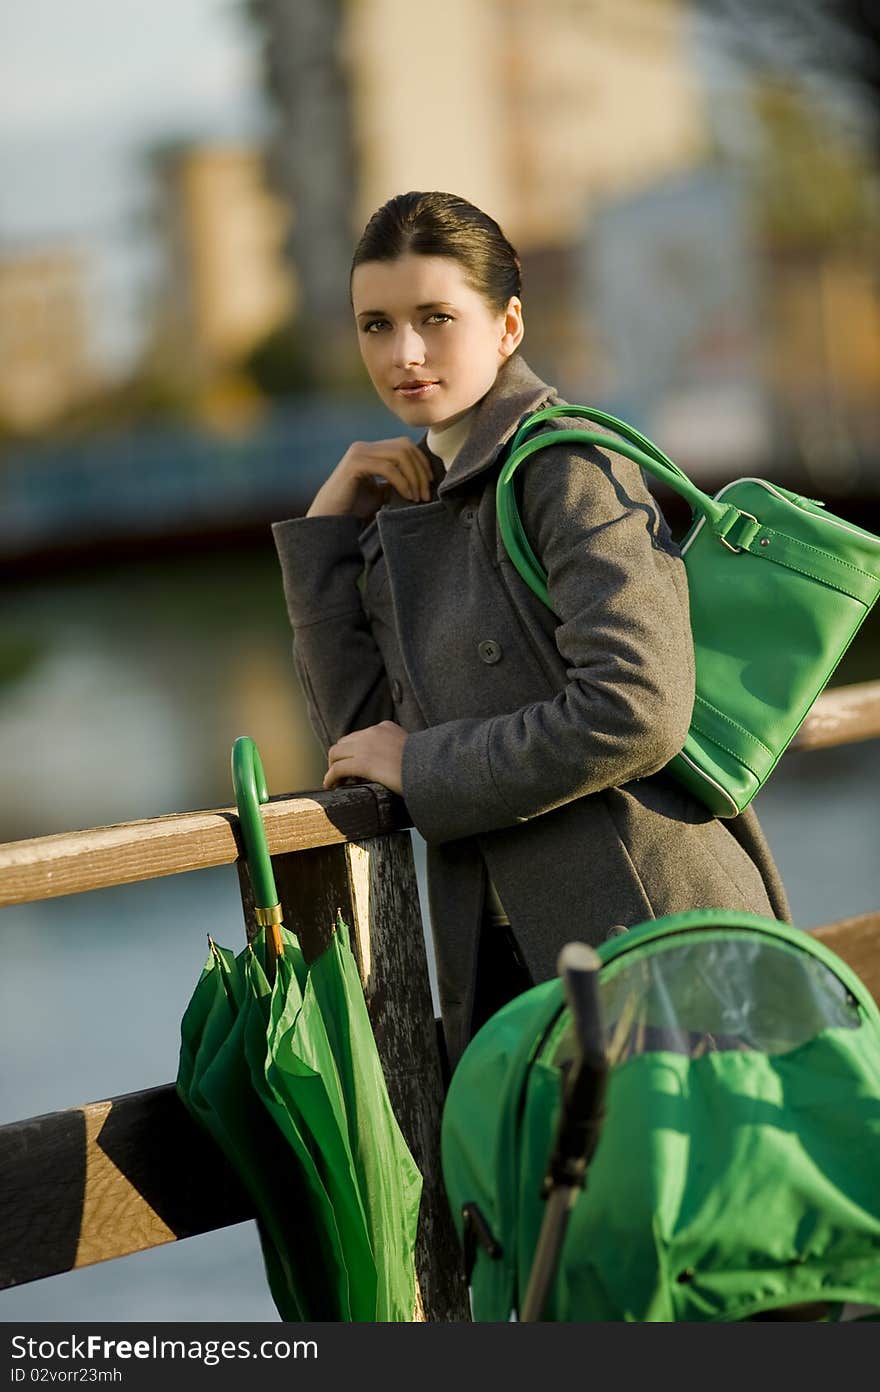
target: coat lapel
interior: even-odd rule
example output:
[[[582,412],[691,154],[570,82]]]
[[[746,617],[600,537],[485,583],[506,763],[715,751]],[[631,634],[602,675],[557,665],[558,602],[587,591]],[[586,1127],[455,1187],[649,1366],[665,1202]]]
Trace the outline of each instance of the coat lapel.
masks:
[[[452,719],[488,716],[508,702],[515,691],[522,705],[546,695],[546,679],[524,659],[517,666],[517,679],[510,685],[510,673],[504,668],[495,669],[478,660],[479,681],[458,689],[448,680],[450,671],[469,669],[480,641],[490,637],[513,653],[517,646],[517,633],[508,630],[510,619],[506,604],[498,605],[491,547],[475,543],[471,523],[473,509],[464,506],[486,481],[482,478],[514,434],[524,415],[555,396],[555,389],[538,378],[516,354],[501,369],[492,387],[479,404],[468,437],[445,477],[442,461],[428,451],[438,483],[432,501],[415,503],[393,493],[375,515],[385,560],[401,659],[426,726]],[[452,631],[449,615],[457,616]]]
[[[437,496],[441,499],[460,485],[470,481],[493,464],[514,434],[523,416],[536,409],[555,393],[555,388],[542,381],[517,352],[500,370],[493,385],[479,403],[469,432],[464,444],[444,477],[442,462],[438,460],[435,469],[435,478],[439,478]],[[427,449],[426,436],[419,442],[433,460],[437,460]]]
[[[500,370],[493,385],[478,404],[469,434],[447,473],[442,460],[428,448],[427,432],[416,442],[431,463],[436,498],[442,500],[461,484],[469,482],[492,465],[513,436],[524,416],[551,401],[559,403],[555,388],[541,380],[517,353]],[[415,504],[391,490],[378,515],[392,512],[421,511],[426,504]]]

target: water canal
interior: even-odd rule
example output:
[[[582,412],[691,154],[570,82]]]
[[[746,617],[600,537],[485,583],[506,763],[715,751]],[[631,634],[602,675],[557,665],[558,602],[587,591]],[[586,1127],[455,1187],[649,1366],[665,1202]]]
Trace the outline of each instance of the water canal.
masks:
[[[0,835],[6,841],[232,802],[228,760],[233,739],[245,732],[257,740],[272,794],[320,787],[325,763],[307,721],[290,654],[290,639],[275,553],[268,534],[265,545],[242,551],[87,570],[6,585],[0,627]],[[0,1075],[0,1123],[167,1082],[176,1074],[180,1018],[205,957],[207,930],[230,947],[244,941],[235,870],[221,868],[3,910],[3,971],[0,977],[3,1065]],[[807,927],[880,907],[880,864],[877,853],[880,740],[845,749],[788,755],[755,805],[785,879],[797,923]],[[0,1320],[262,1320],[278,1318],[267,1292],[254,1224],[226,1230],[0,1293]],[[837,675],[842,682],[880,677],[880,625],[871,617]],[[413,834],[422,903],[426,905],[421,838]]]

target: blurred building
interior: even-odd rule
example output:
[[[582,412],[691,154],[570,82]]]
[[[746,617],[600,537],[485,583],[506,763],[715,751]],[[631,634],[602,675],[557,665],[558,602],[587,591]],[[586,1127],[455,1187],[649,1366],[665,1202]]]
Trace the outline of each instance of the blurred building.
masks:
[[[91,359],[87,322],[86,264],[82,255],[73,249],[61,247],[47,250],[0,254],[0,423],[22,434],[40,431],[90,393],[96,385],[96,373]]]
[[[264,74],[275,108],[275,136],[268,155],[274,187],[297,213],[287,241],[288,256],[296,269],[300,293],[298,316],[312,376],[321,383],[346,382],[354,369],[348,279],[354,229],[357,173],[365,154],[353,112],[351,66],[345,55],[345,34],[353,0],[244,0],[247,8],[262,30],[264,41]],[[419,8],[400,16],[408,26],[422,26]]]
[[[283,255],[283,243],[291,217],[287,207],[267,186],[262,152],[242,145],[193,145],[161,149],[153,157],[157,188],[158,228],[165,270],[156,313],[155,350],[179,371],[188,372],[198,385],[205,386],[234,371],[248,352],[293,312],[296,295],[293,274]]]
[[[458,192],[491,210],[517,245],[525,249],[567,245],[578,236],[593,199],[690,166],[705,150],[704,122],[687,43],[688,8],[679,0],[449,0],[440,11],[413,8],[403,0],[358,0],[347,8],[343,49],[350,74],[353,115],[360,154],[355,222],[358,228],[387,197],[407,189],[433,187]]]
[[[705,153],[705,125],[687,42],[688,6],[678,0],[449,0],[439,9],[411,5],[407,0],[249,0],[266,36],[266,75],[278,111],[279,126],[272,166],[280,190],[309,210],[291,244],[306,303],[352,347],[348,274],[353,246],[371,213],[392,195],[408,190],[438,188],[461,194],[492,212],[517,247],[529,275],[529,333],[532,350],[550,371],[557,365],[568,378],[583,334],[571,320],[576,267],[569,253],[597,199],[691,167]]]
[[[602,367],[602,396],[616,412],[636,422],[684,467],[696,469],[704,479],[759,468],[772,449],[771,410],[763,372],[760,268],[751,246],[749,193],[732,170],[706,167],[674,179],[660,180],[637,193],[610,199],[597,210],[582,248],[581,314],[593,324]]]
[[[462,194],[495,216],[522,255],[528,359],[570,399],[608,399],[664,433],[710,473],[773,457],[782,469],[813,472],[844,490],[870,479],[880,426],[880,303],[876,265],[875,169],[832,138],[827,112],[790,69],[775,75],[771,59],[779,37],[767,17],[765,61],[754,72],[722,61],[714,39],[697,25],[695,0],[452,0],[433,8],[392,0],[247,0],[265,39],[265,75],[278,120],[271,170],[280,193],[304,213],[287,245],[301,278],[302,306],[316,379],[327,385],[361,375],[348,295],[350,255],[370,215],[396,192],[436,188]],[[585,263],[594,268],[585,293]]]

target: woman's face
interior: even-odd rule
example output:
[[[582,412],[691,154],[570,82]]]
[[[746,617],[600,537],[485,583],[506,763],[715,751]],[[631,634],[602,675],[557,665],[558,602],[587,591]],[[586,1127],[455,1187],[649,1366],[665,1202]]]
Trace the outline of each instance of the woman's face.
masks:
[[[512,354],[523,337],[521,302],[512,296],[505,311],[494,312],[481,294],[466,283],[461,265],[451,258],[406,254],[392,261],[363,261],[352,273],[352,297],[361,354],[374,387],[384,403],[407,425],[418,427],[444,427],[460,417],[487,393],[504,361]],[[416,381],[427,385],[406,387]]]

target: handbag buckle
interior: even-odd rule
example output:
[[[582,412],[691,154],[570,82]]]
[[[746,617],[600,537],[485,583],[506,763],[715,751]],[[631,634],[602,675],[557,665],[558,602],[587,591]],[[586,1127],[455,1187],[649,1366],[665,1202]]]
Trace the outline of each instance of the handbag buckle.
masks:
[[[747,519],[754,524],[754,530],[749,538],[751,541],[761,525],[757,518],[747,512],[737,509],[738,516],[734,518],[732,524],[728,529],[728,533],[734,529],[741,519]],[[726,539],[726,536],[717,531],[718,540],[729,550],[735,553],[741,553],[745,548],[740,545],[733,544]]]

